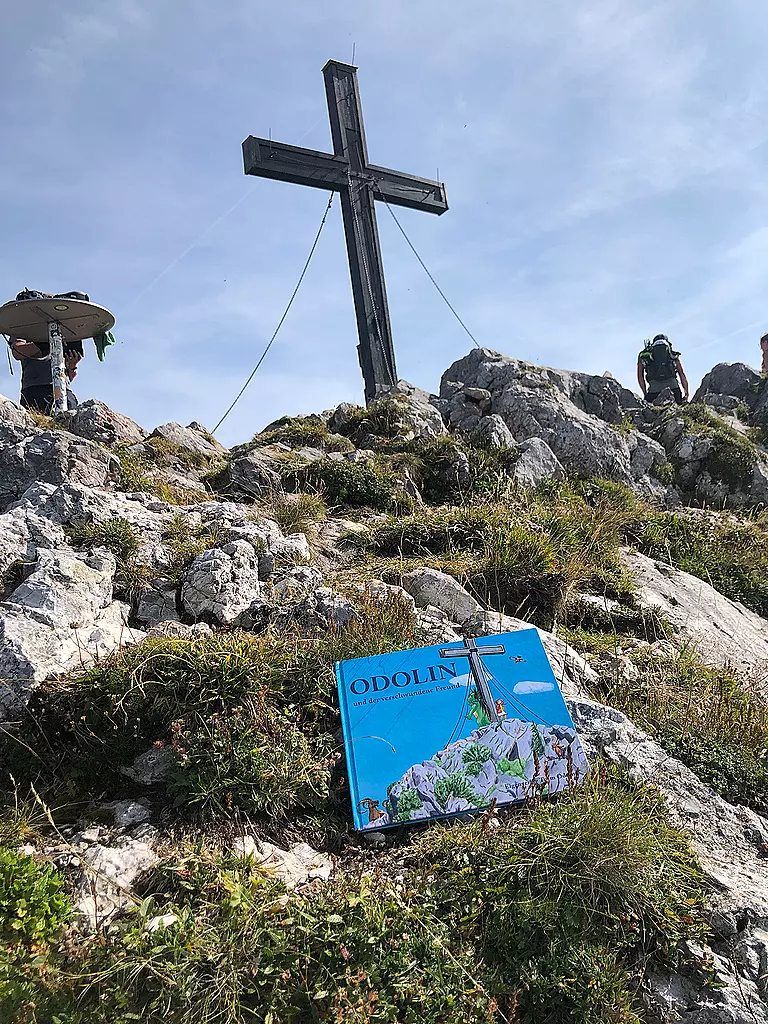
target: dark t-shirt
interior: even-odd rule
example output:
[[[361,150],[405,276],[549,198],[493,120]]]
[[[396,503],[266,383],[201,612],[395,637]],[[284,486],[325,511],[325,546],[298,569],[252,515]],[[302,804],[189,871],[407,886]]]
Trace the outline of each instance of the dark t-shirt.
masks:
[[[48,344],[42,342],[37,346],[41,352],[41,357],[37,358],[22,357],[20,361],[21,369],[21,390],[39,386],[52,386],[52,371]],[[69,351],[76,351],[82,356],[82,342],[73,342],[64,345],[65,357]]]

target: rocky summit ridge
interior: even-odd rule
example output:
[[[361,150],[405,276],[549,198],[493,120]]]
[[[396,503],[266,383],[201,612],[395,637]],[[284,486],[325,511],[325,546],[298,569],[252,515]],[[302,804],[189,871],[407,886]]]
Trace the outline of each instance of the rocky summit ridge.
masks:
[[[162,424],[150,432],[94,399],[55,422],[0,400],[0,1020],[357,1021],[423,1019],[429,1021],[551,1021],[768,1022],[768,520],[768,382],[744,364],[720,364],[705,376],[690,405],[649,406],[611,377],[545,368],[478,347],[446,370],[436,395],[404,383],[366,409],[345,404],[314,416],[283,417],[229,451],[198,424]],[[450,745],[393,787],[388,821],[372,820],[369,836],[352,833],[332,668],[334,660],[531,627],[537,626],[582,740],[510,719]],[[564,749],[562,775],[594,768],[579,792],[542,803],[521,771],[534,741]],[[418,825],[431,805],[448,813],[477,807],[479,815],[453,824]],[[489,803],[499,785],[528,799],[526,807],[497,812]],[[395,822],[413,826],[384,834],[375,827]]]

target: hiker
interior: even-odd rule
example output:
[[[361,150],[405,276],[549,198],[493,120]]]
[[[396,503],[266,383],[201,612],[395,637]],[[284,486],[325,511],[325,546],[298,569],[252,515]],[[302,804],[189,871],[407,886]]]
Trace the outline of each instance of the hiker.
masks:
[[[21,363],[21,406],[49,415],[53,412],[53,386],[49,344],[28,342],[21,339],[10,339],[8,343],[13,357]],[[77,364],[83,356],[82,341],[64,342],[65,371],[70,382],[77,375]],[[72,391],[67,387],[67,407],[71,409],[78,405],[78,400]]]
[[[761,372],[764,375],[768,375],[768,334],[764,334],[760,340],[760,345],[762,353]]]
[[[637,368],[637,379],[646,401],[654,405],[660,395],[667,389],[671,390],[678,405],[688,401],[689,384],[680,359],[680,352],[673,350],[666,335],[658,334],[651,341],[646,343],[638,357]]]

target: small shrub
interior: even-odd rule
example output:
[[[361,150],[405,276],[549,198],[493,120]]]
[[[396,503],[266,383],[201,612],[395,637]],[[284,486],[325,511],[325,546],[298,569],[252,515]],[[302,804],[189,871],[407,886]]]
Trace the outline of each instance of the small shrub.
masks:
[[[319,489],[330,504],[345,507],[364,507],[386,511],[409,509],[413,503],[412,499],[404,492],[390,466],[380,457],[359,462],[318,460],[289,473],[283,480],[288,488],[301,490],[307,487]]]
[[[91,547],[103,546],[112,552],[118,560],[125,560],[133,557],[139,550],[141,543],[141,538],[131,523],[121,517],[115,517],[99,523],[74,522],[68,527],[67,532],[73,544]]]
[[[70,912],[69,902],[64,893],[63,879],[49,866],[37,864],[33,858],[10,849],[0,847],[0,946],[21,944],[30,945],[49,941],[67,920]]]
[[[467,774],[474,776],[479,775],[485,763],[492,758],[492,750],[487,746],[480,743],[474,743],[463,750],[462,761],[464,763]]]
[[[712,439],[713,444],[712,449],[703,466],[715,479],[724,481],[730,488],[748,490],[753,470],[757,460],[757,454],[754,444],[747,438],[704,405],[692,404],[683,409],[682,416],[689,433],[703,435]]]
[[[471,783],[465,775],[460,772],[455,772],[450,775],[437,781],[434,787],[434,796],[439,805],[445,809],[448,801],[452,797],[465,800],[474,806],[479,806],[482,802],[475,792]]]
[[[412,820],[413,812],[422,808],[423,804],[415,788],[409,788],[402,792],[397,802],[397,813],[393,820],[399,823],[407,823]]]
[[[328,508],[321,495],[300,492],[295,494],[287,493],[277,494],[263,510],[265,515],[274,520],[285,534],[303,533],[309,538],[315,537],[317,525],[328,518]]]
[[[325,451],[338,451],[345,452],[355,450],[352,442],[339,434],[330,433],[328,426],[318,416],[311,415],[296,417],[283,417],[271,424],[269,429],[256,434],[252,441],[235,449],[236,454],[243,454],[254,447],[278,443],[283,443],[293,448],[308,447],[320,448]]]

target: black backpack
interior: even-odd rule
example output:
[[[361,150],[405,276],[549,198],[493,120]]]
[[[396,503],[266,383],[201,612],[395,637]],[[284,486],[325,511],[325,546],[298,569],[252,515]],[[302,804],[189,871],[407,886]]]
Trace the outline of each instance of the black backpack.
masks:
[[[676,363],[680,353],[674,351],[667,340],[662,343],[648,344],[641,354],[641,359],[644,367],[646,380],[650,383],[675,379],[677,375]]]
[[[90,301],[88,294],[83,292],[75,291],[53,295],[34,290],[26,289],[17,294],[16,301],[51,298],[58,298],[85,301]]]

